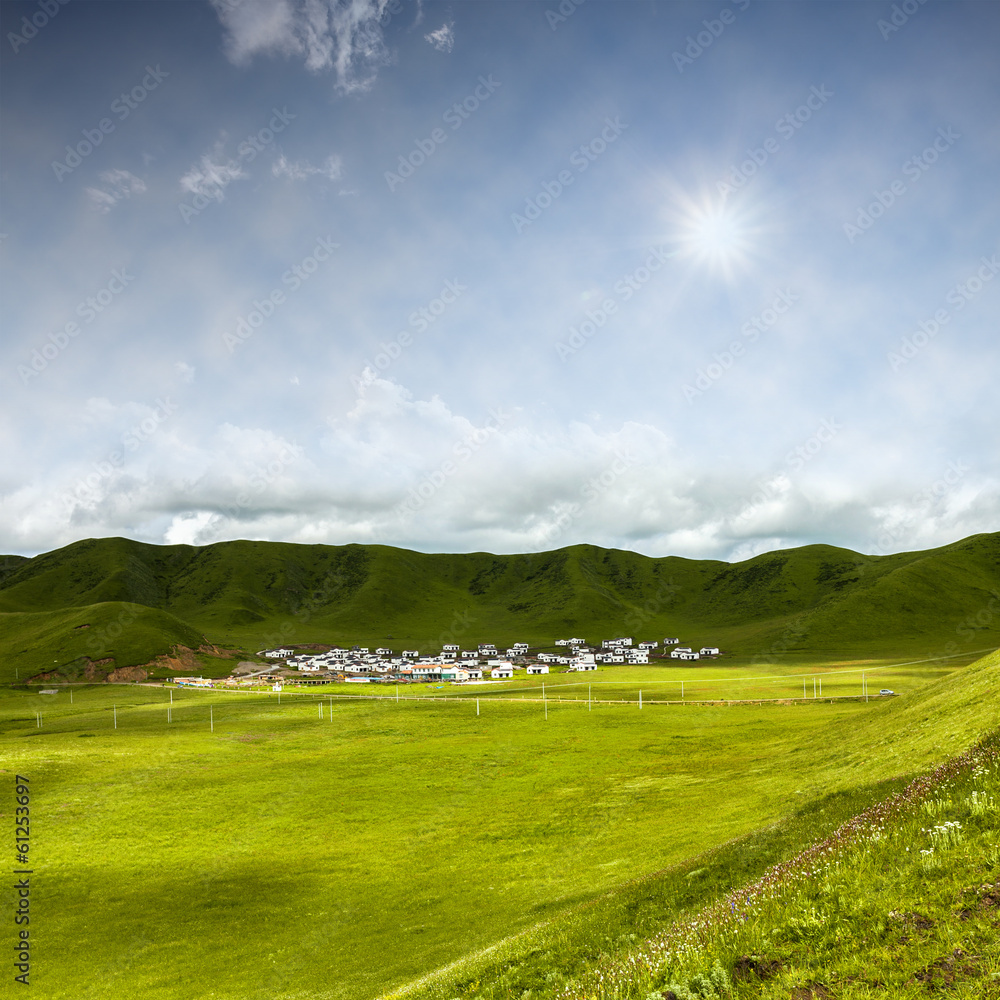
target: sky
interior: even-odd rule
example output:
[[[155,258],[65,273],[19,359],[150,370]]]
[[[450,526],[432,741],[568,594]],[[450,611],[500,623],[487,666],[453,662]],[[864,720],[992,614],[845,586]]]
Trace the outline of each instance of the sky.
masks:
[[[583,542],[649,554],[739,560],[770,550],[821,542],[874,554],[929,548],[1000,527],[998,356],[1000,305],[1000,5],[992,2],[778,2],[315,0],[30,0],[0,6],[0,552],[34,555],[92,536],[202,545],[236,538],[331,544],[380,543],[425,551],[531,553]]]

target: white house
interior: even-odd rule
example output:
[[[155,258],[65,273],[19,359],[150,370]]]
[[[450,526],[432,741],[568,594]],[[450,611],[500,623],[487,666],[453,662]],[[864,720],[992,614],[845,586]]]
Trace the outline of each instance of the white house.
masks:
[[[632,647],[632,637],[620,637],[615,639],[603,640],[602,643],[602,648],[608,649],[626,647]]]
[[[447,644],[442,647],[444,651],[448,651],[455,652],[459,651],[460,647],[458,644]]]
[[[418,650],[403,650],[401,654],[403,658],[418,658],[420,654]]]
[[[259,651],[257,655],[272,659],[286,659],[294,655],[294,649],[285,647],[275,648],[277,649]]]
[[[578,661],[570,668],[579,671],[596,671],[596,664],[592,661]]]
[[[464,667],[454,666],[442,666],[440,673],[441,679],[447,681],[453,681],[457,682],[464,681],[469,679],[469,673]]]
[[[490,673],[492,679],[511,679],[513,676],[513,668],[510,666],[498,666],[491,669]]]
[[[549,667],[544,664],[535,664],[533,665],[529,665],[526,670],[527,674],[549,674]]]
[[[656,648],[658,646],[658,642],[654,641],[649,641],[640,643],[638,648],[641,649],[651,650]]]
[[[376,654],[383,656],[392,654],[392,650],[388,648],[376,648]]]
[[[696,660],[700,658],[700,654],[697,652],[689,651],[687,652],[682,652],[678,654],[678,658],[685,660]]]
[[[526,643],[515,643],[511,646],[516,649],[520,649],[527,650],[530,646]]]
[[[464,659],[478,659],[479,653],[475,651],[462,651],[460,656]]]
[[[672,645],[676,645],[680,642],[679,638],[673,637],[675,638],[664,638],[663,642],[664,646]]]
[[[506,650],[506,655],[510,658],[521,656],[527,651],[519,647],[511,647]]]
[[[636,649],[634,650],[628,650],[625,654],[625,662],[632,664],[644,664],[648,663],[648,651]]]
[[[456,660],[458,656],[457,652],[449,649],[444,651],[440,655],[440,660]]]
[[[712,656],[719,655],[720,651],[718,647],[702,647],[699,653],[703,656]]]
[[[483,676],[483,670],[479,667],[474,667],[471,666],[464,668],[470,680],[481,680]]]

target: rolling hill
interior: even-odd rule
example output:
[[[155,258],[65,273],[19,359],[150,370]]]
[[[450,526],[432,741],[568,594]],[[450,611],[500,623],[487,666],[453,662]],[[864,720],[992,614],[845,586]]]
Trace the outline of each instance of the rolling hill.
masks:
[[[305,642],[388,644],[430,648],[451,640],[467,646],[478,641],[551,643],[555,637],[578,634],[592,640],[625,633],[648,639],[676,633],[693,644],[712,643],[737,656],[772,661],[787,656],[959,656],[1000,643],[1000,533],[977,535],[935,550],[872,557],[823,544],[770,552],[739,563],[641,555],[585,545],[526,555],[426,554],[379,545],[334,546],[238,541],[203,546],[156,546],[119,538],[89,539],[34,557],[0,557],[0,648],[3,680],[104,659],[107,669],[146,663],[174,647],[227,646],[253,651],[269,644]]]

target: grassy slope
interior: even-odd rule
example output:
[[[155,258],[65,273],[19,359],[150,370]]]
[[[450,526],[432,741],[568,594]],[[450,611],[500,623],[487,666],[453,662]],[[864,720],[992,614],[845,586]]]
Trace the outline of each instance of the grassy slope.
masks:
[[[205,640],[196,630],[167,612],[137,604],[111,601],[103,603],[35,613],[0,613],[0,632],[6,663],[0,674],[8,682],[19,676],[22,681],[41,672],[57,670],[68,679],[82,679],[87,660],[99,661],[109,657],[115,661],[105,667],[146,663],[178,643],[194,649]]]
[[[35,960],[47,977],[38,992],[44,997],[241,997],[369,998],[525,929],[526,936],[499,949],[520,977],[517,997],[563,956],[583,967],[684,902],[696,903],[786,853],[891,782],[966,746],[997,717],[995,665],[965,668],[896,702],[778,707],[651,709],[561,707],[543,721],[536,705],[487,705],[479,718],[470,703],[344,703],[320,722],[314,701],[264,700],[191,692],[175,695],[174,722],[166,728],[166,691],[115,688],[77,691],[74,704],[14,690],[0,700],[0,747],[6,768],[30,774],[35,785],[36,851],[46,879],[45,934]],[[647,873],[681,864],[709,848],[716,850],[684,870],[682,894],[676,872],[627,884]],[[532,933],[531,926],[588,901],[583,915]],[[554,946],[544,965],[536,953],[547,941]],[[118,730],[112,728],[111,698],[118,705]],[[208,704],[214,705],[215,733],[208,730]],[[749,835],[727,854],[722,844]]]
[[[468,957],[452,967],[392,993],[397,1000],[445,1000],[465,996],[496,1000],[530,991],[532,1000],[566,996],[602,1000],[644,1000],[653,984],[660,990],[671,975],[637,975],[630,955],[648,956],[651,950],[644,940],[655,938],[675,920],[704,906],[824,837],[855,814],[902,787],[907,777],[924,773],[963,750],[996,725],[1000,712],[1000,651],[902,698],[884,704],[880,711],[852,716],[848,731],[840,718],[831,718],[781,761],[786,775],[798,775],[796,794],[804,794],[804,804],[791,810],[772,827],[764,827],[657,874],[627,885],[545,926],[506,941],[488,954]],[[870,925],[857,931],[846,956],[834,931],[798,936],[780,905],[765,910],[763,929],[751,925],[736,942],[722,934],[695,961],[667,964],[669,970],[706,971],[718,956],[728,971],[746,950],[768,959],[780,959],[786,972],[765,991],[756,979],[739,990],[739,996],[784,997],[801,982],[830,982],[837,974],[852,975],[867,962],[885,977],[898,958],[875,953],[892,927],[889,910],[905,911],[903,885],[926,913],[931,904],[903,860],[883,850],[845,874],[845,886],[820,892],[835,908],[856,909],[855,924],[865,915]],[[969,844],[963,856],[934,875],[961,891],[978,886],[974,872],[994,872],[1000,903],[1000,859],[994,837],[1000,829],[1000,811],[983,830],[985,843],[993,847],[992,861],[984,867],[981,843]],[[929,820],[918,815],[916,823],[906,821],[889,841],[897,855],[920,839],[913,832]],[[794,897],[800,918],[819,894],[808,887]],[[944,926],[930,943],[927,964],[941,956],[940,941],[954,933]],[[872,882],[880,899],[874,912],[863,894]],[[850,996],[862,997],[877,974],[870,974]],[[1000,952],[993,951],[991,963],[976,968],[1000,971]],[[934,898],[941,915],[955,899]],[[911,971],[920,965],[919,955],[907,955]],[[764,948],[773,927],[777,948]],[[968,992],[968,996],[1000,996],[1000,985],[994,993]],[[881,871],[879,865],[894,869],[892,879]],[[825,755],[814,740],[829,742]],[[954,912],[946,913],[952,923],[960,923]],[[824,951],[814,948],[823,936]]]
[[[583,631],[588,639],[623,633],[660,638],[670,631],[696,644],[711,642],[745,657],[867,655],[876,647],[884,655],[948,655],[1000,643],[1000,534],[975,536],[942,549],[872,558],[822,544],[766,554],[739,564],[644,556],[583,545],[533,555],[429,555],[381,546],[309,546],[261,542],[230,542],[204,547],[147,545],[123,539],[88,540],[25,561],[10,556],[0,577],[0,613],[19,615],[120,602],[138,604],[173,616],[159,619],[158,653],[203,633],[212,642],[254,650],[270,643],[322,641],[382,643],[433,648],[443,640],[550,643],[557,635]],[[39,637],[37,657],[3,641],[4,670],[13,668],[12,655],[26,671],[52,663],[52,640]],[[155,632],[124,640],[109,648],[118,666],[144,662]],[[55,657],[86,654],[80,637],[66,631]],[[23,635],[30,634],[31,618],[16,622]],[[965,620],[978,614],[981,620],[971,629]]]

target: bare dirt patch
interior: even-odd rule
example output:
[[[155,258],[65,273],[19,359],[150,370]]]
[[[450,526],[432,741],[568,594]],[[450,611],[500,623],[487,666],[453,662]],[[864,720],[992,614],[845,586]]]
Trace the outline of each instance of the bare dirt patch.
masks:
[[[828,987],[823,984],[817,983],[805,985],[801,987],[794,988],[790,994],[792,1000],[829,1000],[834,996]]]
[[[109,683],[134,682],[138,682],[146,680],[148,676],[147,671],[141,667],[135,666],[118,668],[109,673],[105,681]]]
[[[240,655],[240,651],[224,649],[210,644],[202,644],[195,650],[183,645],[179,644],[172,647],[169,654],[163,654],[146,664],[141,666],[148,670],[168,669],[175,672],[192,672],[202,669],[196,654],[208,655],[229,660]]]

